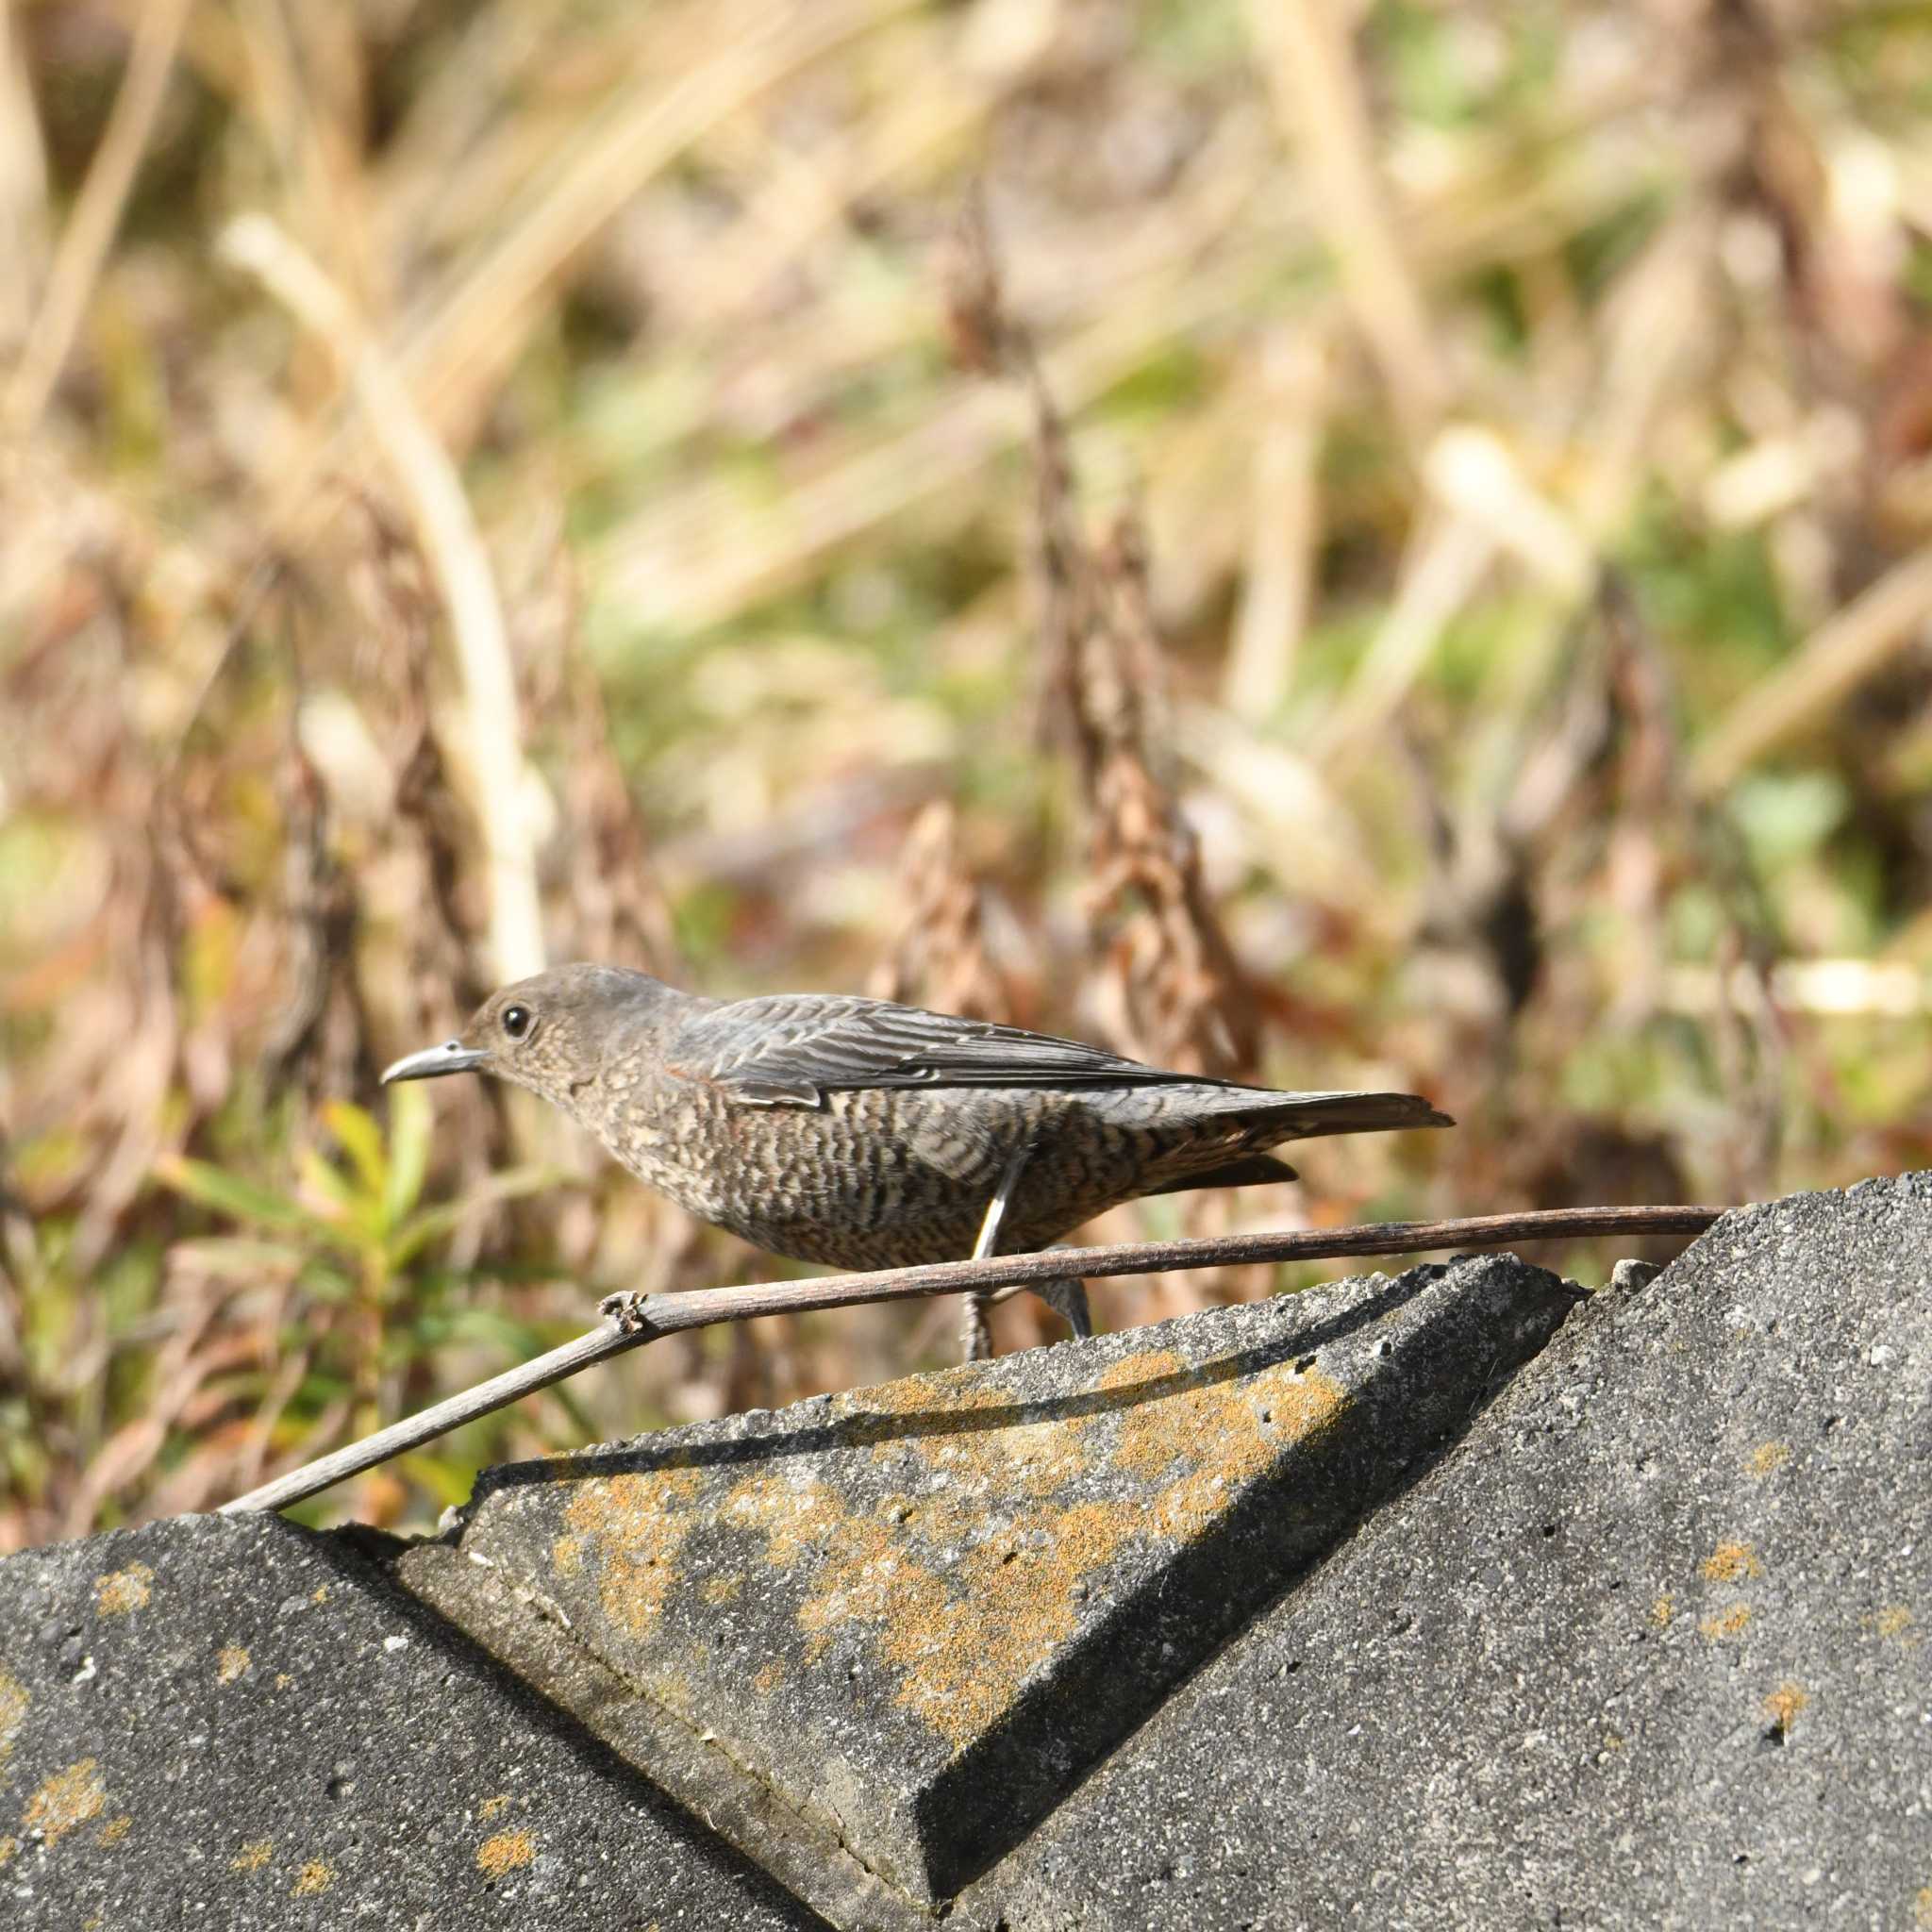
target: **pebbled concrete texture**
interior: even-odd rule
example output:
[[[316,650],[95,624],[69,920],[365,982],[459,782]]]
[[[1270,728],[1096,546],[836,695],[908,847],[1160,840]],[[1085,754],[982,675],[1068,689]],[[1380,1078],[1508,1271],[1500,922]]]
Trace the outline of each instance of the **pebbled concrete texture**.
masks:
[[[1009,1851],[1080,1775],[1260,1605],[1331,1549],[1466,1425],[1494,1385],[1547,1341],[1578,1291],[1510,1257],[1484,1257],[1243,1307],[816,1402],[653,1436],[631,1445],[491,1473],[452,1544],[405,1557],[398,1574],[544,1692],[700,1808],[724,1807],[738,1843],[844,1924],[942,1901]]]
[[[273,1519],[185,1519],[0,1561],[0,1924],[28,1927],[837,1925],[849,1928],[1315,1927],[1932,1925],[1932,1174],[1732,1214],[1660,1275],[1631,1267],[1591,1300],[1507,1257],[1379,1277],[491,1474],[451,1536],[408,1548],[361,1532],[317,1537]]]
[[[1070,1797],[1011,1857],[958,1903],[957,1924],[991,1927],[1272,1926],[1927,1926],[1932,1917],[1932,1179],[1924,1174],[1734,1213],[1652,1282],[1599,1296],[1497,1400],[1455,1452],[1298,1590],[1263,1614]]]
[[[344,1538],[318,1538],[276,1519],[198,1517],[16,1556],[0,1562],[0,1923],[11,1928],[140,1932],[148,1927],[471,1927],[815,1926],[824,1923],[664,1800],[593,1740],[543,1707],[397,1589]]]

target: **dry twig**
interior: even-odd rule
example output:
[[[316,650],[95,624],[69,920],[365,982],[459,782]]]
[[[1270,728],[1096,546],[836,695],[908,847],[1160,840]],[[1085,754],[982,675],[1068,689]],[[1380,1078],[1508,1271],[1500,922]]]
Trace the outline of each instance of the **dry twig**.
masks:
[[[1418,1223],[1380,1224],[1338,1230],[1277,1232],[1045,1251],[794,1281],[647,1295],[634,1310],[635,1329],[607,1323],[561,1347],[233,1500],[222,1513],[281,1508],[621,1353],[670,1333],[754,1318],[1048,1282],[1074,1277],[1107,1278],[1180,1269],[1507,1245],[1518,1241],[1653,1234],[1701,1235],[1724,1210],[1704,1206],[1591,1208]]]
[[[1397,239],[1380,175],[1364,92],[1341,11],[1324,0],[1250,0],[1249,24],[1282,125],[1302,151],[1310,184],[1309,208],[1337,262],[1341,279],[1406,428],[1418,440],[1426,435],[1447,401],[1450,387],[1421,290]]]
[[[73,214],[64,228],[45,293],[6,397],[7,426],[25,439],[32,434],[65,366],[152,132],[173,67],[191,0],[151,0],[142,8],[133,51],[108,125]]]
[[[233,223],[223,240],[226,256],[256,276],[343,358],[372,428],[408,495],[444,598],[465,698],[467,736],[476,809],[486,849],[491,972],[500,982],[540,972],[544,960],[534,852],[525,818],[516,688],[507,632],[488,557],[454,466],[393,368],[366,335],[345,298],[316,264],[267,217],[254,214]]]

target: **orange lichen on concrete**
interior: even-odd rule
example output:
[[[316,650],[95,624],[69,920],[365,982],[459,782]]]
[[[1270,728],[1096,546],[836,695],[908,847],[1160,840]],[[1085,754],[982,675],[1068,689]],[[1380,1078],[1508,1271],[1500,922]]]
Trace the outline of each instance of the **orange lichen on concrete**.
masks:
[[[1789,1732],[1798,1716],[1810,1703],[1809,1695],[1796,1683],[1788,1680],[1781,1683],[1762,1699],[1762,1707],[1765,1716],[1782,1730]]]
[[[4,1669],[0,1669],[0,1765],[4,1765],[11,1754],[32,1701],[29,1693],[21,1683]]]
[[[908,1431],[902,1425],[906,1417],[928,1416],[934,1419],[989,1412],[1013,1407],[1017,1397],[984,1384],[982,1372],[972,1365],[963,1365],[835,1396],[832,1407],[842,1438],[858,1445],[872,1441],[889,1446],[916,1446],[922,1440],[945,1441],[952,1430]]]
[[[578,1484],[565,1513],[566,1524],[579,1547],[567,1553],[567,1565],[595,1557],[599,1565],[599,1596],[606,1617],[616,1626],[641,1636],[655,1623],[678,1575],[676,1559],[684,1540],[706,1520],[703,1514],[690,1507],[702,1487],[699,1472],[686,1466],[587,1479]]]
[[[155,1574],[150,1566],[136,1560],[119,1571],[95,1577],[97,1611],[104,1616],[123,1615],[145,1607],[150,1603]]]
[[[1923,1928],[1932,1928],[1932,1885],[1920,1890],[1914,1899],[1914,1925]]]
[[[1075,1589],[1086,1576],[1108,1566],[1125,1543],[1146,1532],[1130,1505],[1091,1503],[1068,1508],[1039,1508],[1024,1512],[1007,1534],[969,1551],[958,1570],[961,1593],[919,1604],[919,1614],[891,1623],[880,1634],[880,1646],[904,1674],[895,1699],[958,1747],[987,1730],[1014,1702],[1024,1683],[1079,1629],[1083,1606]]]
[[[490,1823],[499,1816],[509,1807],[511,1800],[508,1793],[500,1793],[485,1798],[478,1807],[478,1817],[481,1822]]]
[[[19,1849],[19,1840],[11,1835],[0,1838],[0,1869],[4,1869],[17,1854]]]
[[[1669,1591],[1657,1594],[1653,1603],[1651,1614],[1653,1623],[1660,1628],[1669,1626],[1674,1614],[1674,1599]]]
[[[1056,1493],[1083,1474],[1089,1466],[1079,1428],[1051,1413],[1027,1414],[1027,1406],[1007,1391],[983,1386],[973,1370],[955,1370],[868,1391],[844,1404],[841,1426],[856,1442],[872,1442],[874,1461],[888,1464],[907,1458],[949,1479],[945,1489],[922,1485],[918,1500],[892,1498],[908,1506],[899,1522],[917,1514],[925,1535],[941,1541],[968,1536],[983,1513],[982,1498],[1033,1499]],[[905,1418],[924,1419],[929,1426],[907,1428]]]
[[[1095,1552],[1092,1538],[1074,1533],[1079,1512],[1036,1507],[1012,1524],[1010,1533],[968,1551],[958,1565],[958,1589],[920,1557],[917,1543],[876,1516],[854,1512],[831,1487],[761,1472],[736,1484],[720,1513],[724,1521],[766,1536],[768,1559],[786,1569],[810,1557],[816,1573],[797,1616],[810,1660],[824,1654],[837,1631],[851,1624],[866,1628],[902,1676],[894,1701],[913,1710],[956,1743],[964,1743],[1009,1703],[1021,1680],[1076,1627],[1076,1607],[1069,1586],[1081,1571],[1108,1556],[1131,1528],[1132,1511],[1118,1506],[1088,1506],[1089,1513],[1108,1520],[1103,1551]]]
[[[1191,1367],[1171,1351],[1148,1351],[1113,1365],[1097,1387],[1123,1399],[1091,1414],[986,1423],[1012,1399],[980,1385],[950,1392],[945,1376],[868,1391],[859,1423],[881,1461],[908,1454],[946,1481],[858,1511],[824,1481],[764,1470],[736,1483],[718,1512],[720,1522],[764,1538],[766,1560],[784,1570],[809,1563],[812,1580],[797,1616],[810,1661],[823,1655],[841,1628],[860,1626],[899,1674],[894,1699],[958,1747],[985,1733],[1056,1650],[1076,1638],[1086,1618],[1083,1585],[1136,1542],[1191,1540],[1219,1517],[1230,1495],[1272,1465],[1287,1444],[1310,1441],[1344,1412],[1346,1393],[1328,1377],[1283,1363],[1248,1376]],[[1062,1504],[1053,1500],[1101,1463],[1135,1478],[1135,1490],[1112,1501]],[[904,1432],[896,1419],[948,1409],[983,1420],[960,1430]],[[946,1552],[943,1565],[925,1557],[935,1546]]]
[[[312,1859],[302,1867],[291,1889],[291,1896],[302,1897],[318,1895],[327,1890],[334,1881],[334,1872],[324,1860]]]
[[[768,1662],[758,1671],[753,1679],[753,1688],[760,1695],[769,1695],[784,1679],[787,1674],[784,1664],[774,1659]]]
[[[1119,1441],[1111,1458],[1114,1465],[1144,1478],[1157,1478],[1183,1457],[1238,1480],[1253,1475],[1272,1461],[1281,1443],[1304,1441],[1334,1423],[1347,1405],[1344,1391],[1313,1368],[1303,1374],[1288,1361],[1244,1376],[1234,1376],[1219,1367],[1191,1368],[1170,1350],[1131,1356],[1109,1369],[1099,1379],[1100,1390],[1139,1397],[1122,1409]],[[1211,1445],[1213,1454],[1204,1459],[1203,1444]]]
[[[264,1839],[252,1841],[241,1848],[229,1861],[229,1869],[236,1872],[250,1873],[259,1871],[268,1865],[274,1856],[274,1843],[272,1840]]]
[[[1757,1446],[1747,1458],[1746,1465],[1749,1474],[1759,1479],[1769,1476],[1790,1460],[1793,1450],[1788,1442],[1776,1440],[1768,1440]]]
[[[1699,1625],[1700,1635],[1712,1641],[1734,1639],[1741,1635],[1753,1617],[1749,1605],[1739,1604],[1701,1621]]]
[[[843,1505],[827,1486],[815,1480],[795,1481],[786,1472],[773,1470],[744,1477],[728,1491],[717,1513],[720,1521],[729,1526],[764,1536],[766,1561],[785,1569],[820,1547],[824,1533],[844,1515]]]
[[[1750,1544],[1739,1541],[1727,1541],[1719,1544],[1701,1566],[1701,1574],[1707,1581],[1734,1583],[1763,1575],[1762,1564]]]
[[[47,1778],[28,1801],[22,1816],[25,1835],[38,1836],[50,1847],[73,1830],[99,1816],[105,1807],[107,1795],[95,1757],[89,1757]]]
[[[1346,1393],[1332,1379],[1312,1369],[1303,1374],[1287,1361],[1243,1378],[1216,1378],[1211,1371],[1188,1370],[1172,1357],[1132,1357],[1113,1373],[1141,1365],[1178,1379],[1174,1392],[1137,1403],[1124,1414],[1114,1464],[1147,1478],[1163,1474],[1179,1462],[1191,1466],[1151,1499],[1148,1521],[1158,1534],[1183,1541],[1197,1535],[1224,1510],[1228,1491],[1254,1479],[1277,1457],[1286,1444],[1307,1442],[1338,1422],[1347,1407]]]
[[[510,1872],[531,1863],[536,1854],[536,1841],[527,1830],[518,1829],[498,1834],[486,1840],[476,1851],[475,1859],[478,1866],[491,1880],[499,1879]]]
[[[1910,1607],[1904,1604],[1892,1604],[1884,1606],[1861,1621],[1881,1639],[1915,1642],[1919,1640],[1915,1633],[1909,1636],[1915,1620]]]
[[[110,1847],[124,1839],[131,1828],[133,1821],[130,1814],[122,1814],[103,1824],[96,1834],[96,1842],[103,1847]]]
[[[552,1564],[557,1574],[561,1577],[575,1577],[581,1569],[583,1557],[581,1539],[566,1535],[557,1539],[552,1549]]]
[[[224,1685],[234,1683],[251,1669],[251,1655],[243,1646],[231,1644],[223,1646],[217,1657],[217,1680]]]
[[[812,1484],[808,1508],[774,1519],[771,1559],[786,1568],[808,1552],[819,1559],[811,1590],[798,1613],[799,1626],[808,1635],[807,1660],[815,1662],[829,1645],[836,1631],[847,1624],[888,1626],[896,1619],[916,1617],[945,1592],[938,1577],[878,1520],[849,1513],[838,1493],[825,1485]]]

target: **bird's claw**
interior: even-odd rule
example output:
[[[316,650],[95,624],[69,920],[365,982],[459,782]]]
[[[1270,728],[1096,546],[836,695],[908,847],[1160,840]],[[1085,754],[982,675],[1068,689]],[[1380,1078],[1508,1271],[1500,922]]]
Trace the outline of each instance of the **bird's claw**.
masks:
[[[1058,1280],[1036,1285],[1033,1291],[1061,1317],[1075,1339],[1091,1338],[1093,1333],[1090,1305],[1084,1282],[1076,1278]]]
[[[962,1358],[968,1362],[991,1358],[992,1352],[989,1316],[991,1308],[1024,1292],[1032,1292],[1062,1318],[1074,1339],[1091,1338],[1094,1332],[1084,1281],[1077,1278],[1063,1278],[1041,1283],[1017,1284],[980,1294],[962,1295]]]
[[[648,1296],[640,1291],[628,1291],[606,1295],[598,1305],[599,1314],[624,1335],[640,1333],[651,1325],[645,1311]]]

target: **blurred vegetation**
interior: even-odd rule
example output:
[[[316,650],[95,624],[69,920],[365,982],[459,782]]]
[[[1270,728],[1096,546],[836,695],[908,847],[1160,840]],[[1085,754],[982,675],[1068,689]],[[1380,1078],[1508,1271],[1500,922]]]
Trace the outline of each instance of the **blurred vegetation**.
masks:
[[[1292,1086],[1412,1086],[1459,1116],[1456,1133],[1314,1146],[1301,1186],[1122,1210],[1099,1234],[1604,1202],[1749,1198],[1932,1161],[1932,7],[1795,0],[15,0],[0,25],[0,1548],[200,1507],[578,1330],[609,1289],[723,1282],[779,1266],[686,1223],[542,1118],[479,1081],[379,1093],[384,1061],[443,1036],[507,967],[580,956],[639,964],[712,992],[860,987]],[[482,1462],[882,1376],[946,1353],[950,1314],[870,1310],[668,1341],[322,1500],[311,1512],[425,1526]],[[1108,1285],[1095,1298],[1116,1326],[1312,1278],[1249,1273]],[[1024,1299],[999,1311],[1005,1346],[1050,1332]]]

